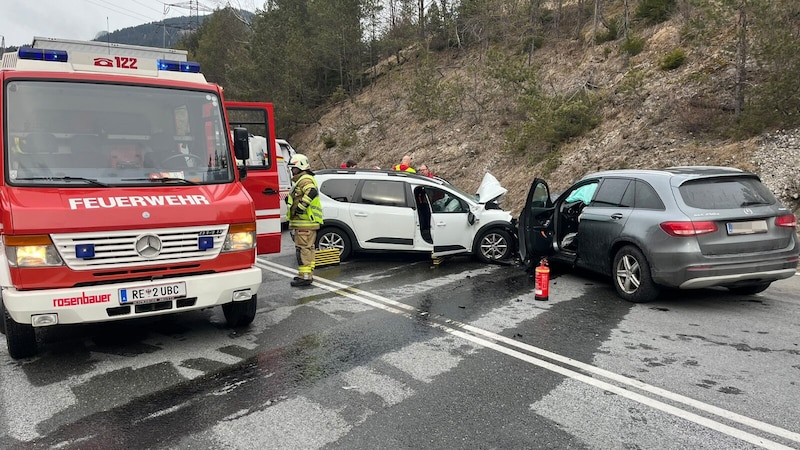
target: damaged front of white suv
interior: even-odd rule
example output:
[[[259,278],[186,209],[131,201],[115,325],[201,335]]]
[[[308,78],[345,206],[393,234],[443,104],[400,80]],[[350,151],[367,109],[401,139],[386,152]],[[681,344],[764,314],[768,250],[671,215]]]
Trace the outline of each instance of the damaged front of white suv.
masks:
[[[499,200],[507,191],[492,174],[486,172],[475,194],[471,195],[451,185],[447,186],[470,200],[466,219],[469,226],[473,228],[472,233],[473,240],[472,253],[480,261],[493,263],[510,262],[516,254],[516,218],[500,207]],[[438,240],[434,250],[434,255],[442,255],[443,253]],[[434,219],[434,227],[438,226],[436,212],[435,201],[433,205]]]

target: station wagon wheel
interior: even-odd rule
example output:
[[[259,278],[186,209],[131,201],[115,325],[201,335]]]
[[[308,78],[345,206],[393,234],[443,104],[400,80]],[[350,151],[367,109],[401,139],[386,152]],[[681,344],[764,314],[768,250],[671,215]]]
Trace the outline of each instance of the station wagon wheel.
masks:
[[[352,246],[348,236],[342,229],[331,227],[320,229],[317,235],[316,248],[321,250],[333,248],[339,249],[339,255],[340,261],[344,261],[349,257],[352,252]]]
[[[510,257],[512,250],[512,242],[510,234],[506,231],[499,228],[484,231],[478,241],[478,245],[476,255],[480,261],[487,263],[500,261]]]
[[[614,285],[619,296],[628,301],[636,303],[643,303],[652,301],[658,296],[659,292],[658,286],[652,281],[649,264],[640,250],[634,246],[628,245],[621,248],[614,257],[613,268]]]

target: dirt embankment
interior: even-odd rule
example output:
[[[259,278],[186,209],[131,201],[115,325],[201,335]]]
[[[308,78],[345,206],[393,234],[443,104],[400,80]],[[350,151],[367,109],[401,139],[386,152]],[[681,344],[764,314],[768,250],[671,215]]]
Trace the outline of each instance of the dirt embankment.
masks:
[[[336,167],[349,158],[357,161],[360,167],[392,167],[405,154],[412,154],[414,167],[426,163],[436,174],[473,193],[488,170],[510,191],[501,202],[504,208],[518,214],[534,176],[545,178],[553,191],[562,190],[585,173],[612,168],[660,168],[677,165],[727,165],[757,172],[782,201],[796,211],[799,205],[800,188],[795,169],[800,161],[800,133],[792,132],[735,142],[704,138],[702,128],[714,114],[729,114],[733,73],[732,57],[723,50],[688,51],[688,63],[670,72],[658,69],[659,58],[679,45],[679,24],[667,23],[649,29],[644,51],[635,57],[620,55],[617,42],[594,47],[568,40],[549,44],[535,53],[543,87],[554,94],[590,88],[603,98],[602,123],[592,131],[559,147],[554,163],[505,150],[505,136],[515,116],[515,105],[504,98],[482,89],[492,89],[493,85],[481,77],[486,59],[481,53],[441,54],[435,66],[443,81],[462,82],[473,90],[465,96],[464,111],[454,119],[421,121],[407,108],[414,72],[415,58],[384,72],[373,84],[350,100],[326,108],[315,124],[289,138],[296,149],[309,155],[313,168]],[[333,137],[338,145],[326,149],[322,136]]]

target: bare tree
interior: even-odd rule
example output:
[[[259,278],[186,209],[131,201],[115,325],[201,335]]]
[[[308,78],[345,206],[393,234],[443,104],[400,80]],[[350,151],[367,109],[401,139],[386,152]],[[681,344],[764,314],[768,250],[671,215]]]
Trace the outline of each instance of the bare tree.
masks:
[[[747,40],[748,18],[747,12],[748,0],[740,0],[739,7],[737,34],[736,55],[736,72],[735,97],[735,114],[738,118],[741,115],[744,104],[744,85],[746,81]]]
[[[624,18],[623,32],[623,36],[627,39],[629,30],[630,22],[630,17],[629,0],[623,0]]]
[[[595,0],[594,5],[593,31],[592,36],[592,47],[595,47],[597,33],[600,20],[600,0]]]
[[[424,43],[426,37],[425,24],[425,9],[424,0],[419,0],[418,5],[418,13],[419,31],[420,39],[421,43]]]

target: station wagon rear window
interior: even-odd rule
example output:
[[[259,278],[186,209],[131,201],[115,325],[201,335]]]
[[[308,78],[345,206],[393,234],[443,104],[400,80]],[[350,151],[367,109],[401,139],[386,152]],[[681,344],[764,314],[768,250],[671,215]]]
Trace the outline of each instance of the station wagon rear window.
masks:
[[[728,209],[772,205],[778,202],[774,196],[758,179],[749,177],[727,177],[719,178],[695,180],[687,182],[680,186],[679,190],[684,202],[689,206],[701,209]]]
[[[320,189],[322,193],[335,200],[341,202],[352,202],[359,180],[355,179],[330,179],[332,180],[327,180],[322,183]]]

